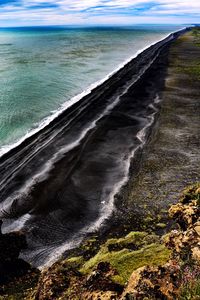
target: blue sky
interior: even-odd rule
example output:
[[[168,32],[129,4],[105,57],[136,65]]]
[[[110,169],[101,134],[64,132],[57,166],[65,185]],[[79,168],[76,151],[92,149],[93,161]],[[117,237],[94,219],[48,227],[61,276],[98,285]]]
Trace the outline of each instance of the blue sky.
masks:
[[[164,23],[173,24],[194,23],[198,23],[200,19],[200,0],[0,0],[0,26],[52,25],[95,25],[99,24],[112,25],[116,24],[125,25],[144,23]]]

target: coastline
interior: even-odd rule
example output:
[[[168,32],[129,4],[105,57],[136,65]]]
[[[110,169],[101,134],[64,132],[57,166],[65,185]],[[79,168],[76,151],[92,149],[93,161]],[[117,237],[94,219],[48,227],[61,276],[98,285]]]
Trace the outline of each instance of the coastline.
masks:
[[[185,299],[186,295],[198,296],[200,252],[199,245],[200,238],[199,233],[199,184],[190,186],[181,194],[182,187],[200,180],[199,175],[198,133],[199,123],[198,112],[200,108],[198,101],[199,81],[198,72],[191,71],[199,53],[199,46],[194,44],[193,37],[189,34],[181,38],[170,47],[168,70],[160,114],[153,132],[142,156],[142,164],[136,180],[130,181],[124,189],[118,204],[118,210],[122,209],[120,218],[114,215],[113,225],[107,231],[101,232],[100,236],[92,235],[85,240],[78,249],[70,252],[59,262],[43,272],[35,294],[40,300],[49,295],[49,290],[57,295],[51,283],[43,287],[43,283],[48,281],[52,275],[56,276],[56,284],[65,283],[60,275],[63,267],[73,279],[69,286],[58,291],[59,297],[69,299],[123,299],[145,299]],[[159,183],[162,179],[161,172],[166,172],[168,168],[168,194],[166,194],[165,184],[160,187]],[[151,185],[157,185],[158,189],[150,196],[144,192],[150,191]],[[185,153],[185,158],[175,155],[175,151],[181,151]],[[155,151],[161,155],[152,163],[152,157]],[[155,215],[149,214],[150,208],[154,209],[154,203],[157,207]],[[193,116],[193,120],[189,125],[186,118]],[[175,222],[171,222],[168,215],[167,209]],[[174,136],[167,139],[165,135],[170,133]],[[140,201],[134,203],[138,194]],[[169,144],[174,145],[174,149],[169,148]],[[148,219],[144,217],[143,213],[147,213]],[[149,165],[147,161],[151,161],[151,169]],[[180,202],[177,200],[181,192]],[[161,198],[160,204],[156,197]],[[170,153],[164,148],[164,143]],[[189,156],[191,149],[193,155]],[[165,205],[162,212],[163,201]],[[130,211],[126,213],[127,206]],[[143,198],[145,203],[140,203]],[[165,156],[161,150],[165,150]],[[170,195],[172,188],[174,193]],[[132,204],[134,210],[130,210]],[[178,143],[173,144],[177,139]],[[171,163],[166,163],[167,159]],[[75,269],[79,273],[74,273]],[[156,147],[160,144],[160,148]]]
[[[40,124],[35,124],[36,128],[32,129],[25,134],[25,136],[20,139],[12,144],[8,145],[5,145],[0,148],[0,158],[8,153],[25,142],[25,141],[33,136],[38,133],[42,130],[47,126],[49,125],[61,115],[69,108],[87,96],[95,91],[95,89],[99,87],[105,83],[114,75],[116,74],[134,60],[139,56],[146,50],[151,47],[169,38],[175,34],[175,35],[180,33],[183,32],[189,28],[185,27],[177,31],[172,32],[168,34],[161,39],[157,41],[154,43],[148,45],[140,50],[139,50],[132,56],[123,62],[114,70],[102,79],[96,82],[95,82],[88,87],[81,93],[76,95],[66,102],[62,104],[60,108],[58,108],[55,112],[53,111],[51,115],[45,118],[38,123]]]
[[[11,169],[7,169],[8,176],[13,173],[14,174],[18,168],[20,169],[23,164],[26,166],[25,162],[31,159],[29,158],[36,156],[38,148],[40,153],[41,150],[48,141],[48,139],[46,143],[46,137],[51,140],[51,131],[54,137],[56,130],[60,133],[60,124],[65,127],[66,121],[69,123],[69,117],[71,117],[73,123],[74,115],[79,117],[80,113],[84,115],[82,112],[86,111],[88,114],[88,103],[94,111],[94,107],[97,103],[100,108],[103,104],[103,112],[104,110],[108,111],[109,104],[113,110],[115,106],[115,101],[117,105],[123,95],[123,91],[120,90],[119,95],[118,93],[114,103],[111,96],[111,103],[104,103],[100,104],[99,99],[102,101],[101,97],[106,100],[106,96],[109,100],[110,95],[117,89],[123,88],[125,92],[125,95],[128,94],[128,89],[135,89],[135,85],[136,87],[136,91],[141,89],[137,85],[142,85],[143,79],[146,76],[148,81],[147,69],[149,70],[159,55],[160,51],[164,48],[168,46],[168,43],[171,43],[171,39],[172,39],[183,32],[173,34],[166,39],[159,42],[152,46],[142,53],[134,60],[133,60],[113,76],[103,85],[96,88],[89,96],[82,99],[82,101],[69,108],[68,113],[61,116],[52,123],[44,132],[43,136],[38,135],[34,141],[34,137],[30,137],[31,143],[29,140],[25,141],[25,145],[21,145],[21,147],[19,147],[19,153],[15,153],[18,149],[15,149],[13,153],[11,152],[3,156],[0,160],[2,169],[4,165],[11,165]],[[140,123],[134,121],[133,125],[136,127],[131,130],[135,130],[136,138],[133,142],[131,151],[129,150],[130,144],[127,139],[127,153],[125,152],[126,159],[123,163],[121,171],[116,169],[116,174],[120,171],[121,173],[121,178],[116,178],[116,183],[112,183],[111,186],[112,191],[109,197],[111,197],[113,201],[109,201],[107,206],[103,207],[103,209],[106,208],[106,217],[108,212],[112,213],[114,200],[114,195],[128,179],[129,167],[130,160],[134,152],[138,150],[144,143],[141,139],[139,132],[143,131],[145,127]],[[148,101],[145,106],[146,112],[144,110],[146,120],[147,124],[144,126],[149,126],[149,119],[150,115],[156,113],[154,108],[152,112],[152,103],[157,97],[156,91],[160,87],[155,87],[150,91],[146,91],[149,93],[150,97],[146,99],[144,96],[144,101]],[[42,177],[47,175],[42,173],[36,173],[35,181],[39,182],[38,174]],[[103,114],[101,112],[99,117],[95,119],[95,123],[91,123],[95,125],[97,121],[102,118]],[[1,178],[5,181],[2,185],[4,184],[7,190],[8,183],[7,179]],[[77,237],[79,243],[82,235],[82,231],[80,231]],[[57,259],[56,255],[56,249],[53,249],[54,253],[54,260]],[[14,170],[12,170],[12,161],[15,160]],[[32,163],[35,171],[35,158]],[[72,236],[73,245],[75,241],[75,236]],[[112,122],[114,127],[115,128],[115,117]],[[65,249],[70,245],[69,238],[67,247],[65,245]],[[86,129],[86,134],[89,128],[91,130],[91,125]],[[13,202],[17,202],[19,201],[16,197]],[[27,176],[26,174],[22,174],[22,175],[25,179]],[[43,144],[40,144],[37,140],[41,140]],[[36,146],[36,151],[32,152],[32,148],[34,149]],[[11,187],[14,191],[18,187]],[[7,232],[9,231],[5,231],[5,224],[2,231]],[[116,184],[116,188],[113,193],[113,188]],[[110,128],[105,123],[105,128]],[[44,189],[39,189],[39,194]],[[127,96],[130,98],[130,106],[131,104],[131,96]],[[60,165],[58,164],[59,173],[60,171]],[[86,143],[89,144],[88,139],[86,139]],[[67,151],[69,151],[69,147],[67,144]],[[144,123],[144,118],[140,120]],[[61,157],[63,152],[61,147]],[[117,157],[113,159],[117,162]],[[21,257],[26,259],[26,255]],[[52,156],[51,152],[47,155]],[[124,139],[124,133],[121,138]],[[6,178],[6,175],[4,171],[4,177]],[[30,180],[33,181],[33,175]],[[82,225],[81,229],[86,227]],[[116,143],[120,145],[120,141]],[[93,215],[93,219],[95,215],[93,211]],[[127,120],[122,121],[127,123]],[[56,157],[59,152],[56,152]],[[48,180],[46,185],[49,185]],[[105,214],[102,218],[105,219]],[[65,250],[62,247],[62,252]],[[150,125],[152,121],[150,118]],[[121,149],[119,153],[121,156]],[[10,205],[8,197],[8,204]],[[61,251],[59,251],[59,256],[61,253]],[[63,176],[62,173],[59,177]],[[64,146],[64,152],[66,149]],[[20,153],[21,149],[23,153]],[[4,212],[6,209],[4,206]],[[12,209],[11,206],[12,211],[17,208]],[[52,249],[50,245],[51,253]],[[85,161],[84,157],[82,160]],[[72,144],[74,148],[74,144],[72,143]],[[127,159],[127,154],[129,156]],[[47,166],[49,166],[49,161]],[[43,170],[45,168],[42,166]],[[25,186],[27,189],[27,184]],[[99,220],[99,215],[97,219]],[[45,251],[42,249],[43,253]],[[118,108],[115,109],[118,111]],[[27,194],[27,191],[24,192]],[[61,234],[64,236],[64,233]],[[154,70],[155,76],[156,74]],[[139,137],[137,136],[139,133]],[[91,225],[91,221],[89,225]]]
[[[155,260],[152,251],[157,255],[157,263],[163,265],[169,257],[169,253],[163,245],[160,237],[171,229],[176,229],[175,224],[170,222],[167,215],[166,208],[173,203],[169,202],[170,193],[166,194],[165,189],[158,184],[162,177],[160,172],[167,169],[173,182],[181,183],[176,185],[175,196],[172,201],[176,202],[179,194],[183,186],[199,180],[198,175],[198,153],[194,152],[198,149],[198,140],[195,131],[198,127],[198,104],[195,100],[199,90],[198,80],[194,72],[189,69],[191,61],[199,53],[199,49],[190,44],[191,40],[184,37],[170,46],[170,61],[163,64],[167,66],[167,73],[164,71],[166,88],[162,92],[162,102],[158,103],[159,113],[156,118],[153,130],[147,133],[148,141],[143,152],[134,158],[138,163],[142,159],[140,170],[134,169],[135,161],[132,162],[131,171],[132,177],[116,200],[119,214],[115,211],[108,227],[100,230],[97,237],[95,232],[80,244],[79,248],[68,252],[65,257],[43,272],[38,285],[35,290],[28,290],[25,299],[59,299],[90,299],[86,297],[111,297],[106,299],[118,299],[125,285],[124,270],[119,273],[119,269],[113,270],[112,264],[116,262],[116,266],[125,264],[126,268],[131,261],[126,259],[132,256],[135,264],[135,254],[141,261],[145,255],[151,259],[144,262],[151,263],[151,260]],[[165,147],[169,147],[177,137],[179,137],[178,143],[185,155],[191,152],[186,165],[186,158],[175,155],[171,148],[169,153]],[[117,261],[111,260],[112,269],[108,264],[98,265],[102,257],[106,257],[104,264],[113,254]],[[173,178],[170,172],[175,166],[177,166],[176,173],[178,169],[181,177]],[[158,189],[154,190],[153,196],[146,193],[153,184],[157,184]],[[178,134],[179,126],[184,129],[190,128],[190,132]],[[160,153],[159,160],[152,161],[152,155],[155,155],[155,151]],[[149,211],[153,208],[156,203],[156,214],[152,215]],[[151,277],[153,272],[158,272],[154,270],[144,269]],[[164,159],[169,160],[164,169],[161,163]],[[177,60],[177,56],[181,57],[185,55],[184,63]],[[145,81],[142,81],[137,87],[140,92]],[[107,279],[103,282],[98,279],[106,274]],[[165,138],[170,131],[173,133],[173,138]],[[78,284],[85,294],[78,294]],[[123,258],[125,254],[126,261],[119,260],[118,254]],[[161,61],[169,53],[164,51]],[[186,123],[189,115],[189,121],[193,115],[191,124]],[[132,285],[128,293],[133,292],[134,286]],[[166,204],[162,213],[157,212],[162,210],[163,204]],[[148,220],[143,215],[146,209]],[[188,55],[187,47],[193,52]],[[79,283],[84,279],[84,286]],[[162,141],[160,148],[156,146]],[[137,194],[139,201],[135,202]],[[139,231],[138,236],[133,232]],[[180,106],[184,102],[187,106]],[[168,192],[172,186],[170,182]],[[158,202],[161,196],[163,201]],[[154,195],[158,198],[157,203]],[[158,70],[157,64],[154,68]],[[170,109],[172,102],[174,106]],[[120,276],[124,277],[122,282]],[[133,272],[134,268],[128,271]],[[158,75],[154,69],[154,74]],[[168,158],[173,157],[173,161]],[[155,167],[159,165],[159,170]],[[164,218],[160,215],[164,213]],[[142,234],[146,232],[146,237]]]

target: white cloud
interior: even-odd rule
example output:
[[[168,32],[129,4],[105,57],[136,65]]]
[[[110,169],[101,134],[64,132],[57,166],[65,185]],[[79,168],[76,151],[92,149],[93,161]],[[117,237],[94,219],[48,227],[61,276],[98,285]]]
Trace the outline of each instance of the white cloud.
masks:
[[[147,0],[64,0],[19,0],[19,2],[13,2],[13,4],[9,1],[7,5],[5,4],[0,6],[0,25],[3,25],[6,20],[6,24],[18,25],[25,24],[31,25],[36,23],[47,24],[100,24],[118,24],[148,23],[162,23],[171,22],[175,23],[198,22],[200,17],[200,0]]]

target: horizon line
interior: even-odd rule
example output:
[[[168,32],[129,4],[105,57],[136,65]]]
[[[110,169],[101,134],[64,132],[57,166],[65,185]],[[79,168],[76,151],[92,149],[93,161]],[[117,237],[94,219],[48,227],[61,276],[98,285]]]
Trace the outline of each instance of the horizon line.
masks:
[[[37,25],[14,25],[0,26],[0,28],[31,28],[36,27],[34,28],[40,27],[44,27],[42,28],[49,27],[85,27],[83,28],[92,27],[128,27],[145,25],[149,25],[154,26],[154,25],[171,26],[179,26],[183,25],[194,26],[200,26],[200,24],[192,23],[176,23],[172,24],[162,23],[141,23],[123,24],[118,24],[114,23],[112,24],[90,24],[86,25],[80,24],[49,24],[43,25],[45,24]]]

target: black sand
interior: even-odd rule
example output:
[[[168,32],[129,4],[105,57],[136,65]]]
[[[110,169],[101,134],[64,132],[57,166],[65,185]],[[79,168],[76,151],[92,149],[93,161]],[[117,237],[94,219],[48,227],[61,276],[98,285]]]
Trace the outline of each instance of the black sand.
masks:
[[[144,52],[136,59],[131,62],[101,86],[95,89],[91,94],[69,109],[43,130],[26,141],[0,159],[1,189],[1,202],[7,201],[8,205],[4,205],[1,216],[4,220],[4,226],[26,214],[30,214],[28,220],[23,224],[22,231],[26,237],[28,248],[22,252],[22,257],[36,266],[43,264],[48,257],[60,246],[71,239],[79,241],[82,235],[78,232],[85,226],[89,226],[103,214],[107,215],[108,210],[112,207],[112,199],[111,195],[114,187],[120,186],[120,182],[127,176],[127,163],[132,152],[138,148],[138,154],[132,164],[132,172],[133,178],[137,173],[143,143],[136,134],[149,125],[144,137],[146,141],[151,131],[153,117],[159,109],[158,99],[162,99],[167,69],[169,47],[176,35],[151,47]],[[116,204],[120,210],[116,210],[117,218],[112,217],[103,229],[111,230],[113,224],[124,224],[123,219],[127,219],[133,210],[132,216],[142,216],[145,207],[136,206],[141,200],[130,202],[118,200]],[[91,128],[78,144],[78,138],[87,127]],[[140,218],[136,218],[132,224],[135,229]],[[51,168],[47,170],[52,157],[54,161]],[[117,105],[112,107],[114,101],[118,101]]]

